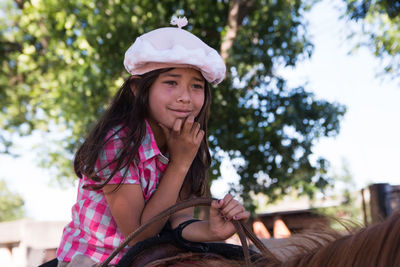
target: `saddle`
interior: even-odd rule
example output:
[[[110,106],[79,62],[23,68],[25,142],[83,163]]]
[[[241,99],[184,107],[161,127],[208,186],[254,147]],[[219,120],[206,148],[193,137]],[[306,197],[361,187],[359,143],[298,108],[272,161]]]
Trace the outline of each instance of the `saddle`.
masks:
[[[170,258],[180,254],[185,254],[191,257],[200,257],[205,255],[209,258],[223,258],[233,260],[244,260],[244,255],[242,247],[237,245],[215,242],[205,243],[191,242],[186,240],[175,234],[173,229],[166,227],[158,236],[146,239],[146,240],[139,242],[129,249],[129,250],[118,263],[115,267],[143,267],[150,263],[161,259]],[[258,253],[252,250],[248,250],[251,258],[257,258]]]

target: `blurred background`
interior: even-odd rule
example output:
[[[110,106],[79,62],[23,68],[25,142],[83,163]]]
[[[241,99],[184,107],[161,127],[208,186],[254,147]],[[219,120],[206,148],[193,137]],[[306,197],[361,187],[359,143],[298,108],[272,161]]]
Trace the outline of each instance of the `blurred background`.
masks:
[[[124,53],[138,35],[157,28],[168,26],[171,16],[186,16],[190,22],[186,28],[221,53],[228,67],[227,79],[217,87],[212,88],[213,98],[208,134],[213,161],[210,175],[212,196],[220,197],[229,192],[240,198],[253,215],[251,223],[261,222],[259,237],[285,237],[321,222],[327,223],[326,216],[344,218],[368,225],[388,216],[399,207],[399,178],[397,172],[400,128],[399,117],[400,4],[394,0],[319,0],[211,0],[166,1],[82,0],[57,1],[53,0],[1,0],[0,8],[0,266],[34,266],[53,257],[63,228],[70,218],[70,210],[76,196],[76,179],[72,167],[73,155],[116,91],[128,76],[122,65]]]

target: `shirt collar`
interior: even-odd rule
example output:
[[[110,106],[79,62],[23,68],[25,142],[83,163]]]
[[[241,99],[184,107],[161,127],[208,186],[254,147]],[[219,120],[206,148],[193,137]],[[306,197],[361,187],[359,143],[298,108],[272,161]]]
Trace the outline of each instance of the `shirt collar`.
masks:
[[[152,130],[147,120],[145,120],[146,128],[146,133],[142,140],[141,145],[139,149],[139,158],[141,162],[143,162],[158,155],[160,155],[165,158],[165,157],[160,151],[158,147]]]

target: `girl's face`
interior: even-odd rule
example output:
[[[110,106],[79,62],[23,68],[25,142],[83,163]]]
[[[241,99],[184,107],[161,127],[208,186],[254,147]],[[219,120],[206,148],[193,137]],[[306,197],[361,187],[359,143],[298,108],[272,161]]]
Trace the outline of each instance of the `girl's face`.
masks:
[[[178,119],[184,119],[191,115],[195,117],[199,114],[204,103],[205,93],[205,80],[199,71],[189,68],[175,68],[165,72],[161,73],[149,89],[149,116],[148,120],[153,130],[159,129],[159,123],[171,129],[174,123]]]

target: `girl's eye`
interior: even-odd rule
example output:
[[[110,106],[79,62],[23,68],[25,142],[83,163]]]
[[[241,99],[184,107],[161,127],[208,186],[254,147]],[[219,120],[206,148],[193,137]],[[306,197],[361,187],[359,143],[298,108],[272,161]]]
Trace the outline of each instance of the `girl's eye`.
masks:
[[[168,84],[169,85],[173,86],[177,85],[177,82],[175,81],[165,81],[164,83]]]
[[[199,84],[195,84],[192,86],[196,89],[200,89],[203,90],[203,85]]]

